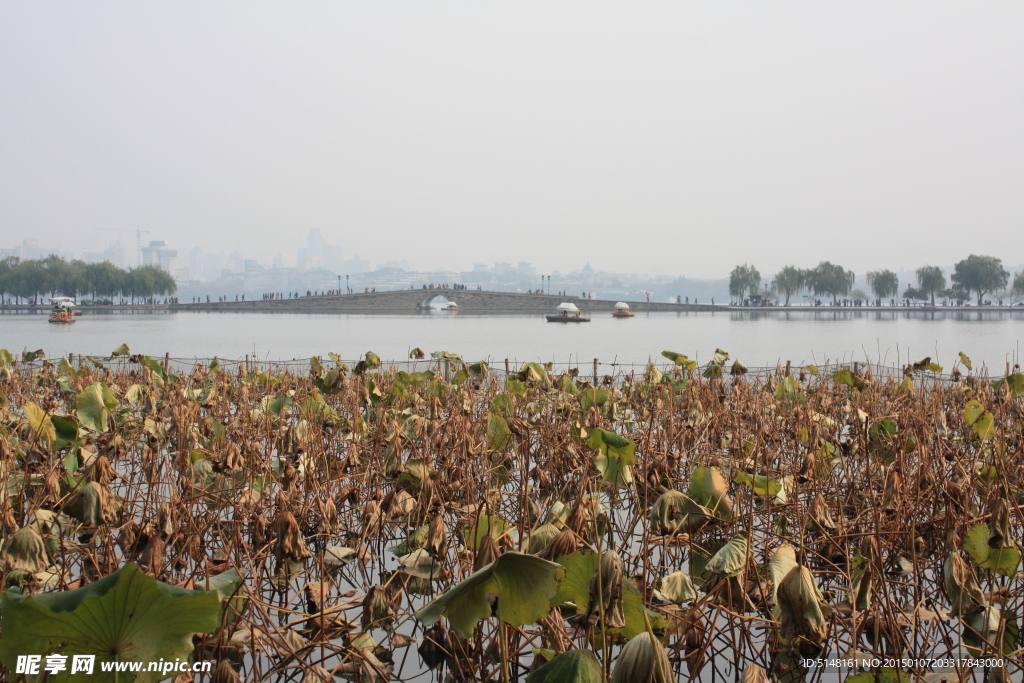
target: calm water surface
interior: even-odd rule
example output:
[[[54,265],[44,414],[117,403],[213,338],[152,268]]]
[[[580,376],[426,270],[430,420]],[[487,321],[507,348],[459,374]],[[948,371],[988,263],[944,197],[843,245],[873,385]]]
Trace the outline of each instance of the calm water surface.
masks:
[[[74,326],[48,325],[45,315],[0,315],[0,347],[16,351],[43,348],[51,358],[67,353],[105,355],[125,341],[134,352],[179,358],[205,357],[240,358],[247,354],[272,361],[336,353],[353,360],[369,349],[386,359],[405,359],[411,348],[456,352],[470,361],[485,359],[499,365],[507,357],[514,362],[533,361],[577,362],[588,368],[596,357],[603,363],[642,363],[668,349],[685,353],[704,363],[718,346],[749,366],[770,366],[789,360],[795,364],[841,360],[868,360],[889,364],[931,356],[950,367],[959,351],[987,364],[993,374],[1001,374],[1007,361],[1015,362],[1024,329],[1024,310],[984,311],[959,310],[934,312],[799,311],[795,312],[643,313],[625,321],[598,313],[586,324],[550,324],[540,316],[477,316],[439,312],[416,315],[357,315],[226,313],[84,314]]]

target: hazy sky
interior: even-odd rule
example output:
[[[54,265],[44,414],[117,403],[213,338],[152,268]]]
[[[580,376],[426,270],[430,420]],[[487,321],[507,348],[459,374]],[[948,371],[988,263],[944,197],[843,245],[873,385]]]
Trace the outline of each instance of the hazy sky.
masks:
[[[200,243],[214,251],[238,248],[267,259],[304,241],[308,228],[374,262],[406,258],[420,267],[470,268],[474,262],[531,261],[541,270],[574,270],[588,259],[596,268],[722,278],[738,262],[752,261],[766,276],[788,262],[807,267],[829,258],[857,271],[952,263],[972,252],[998,255],[1010,266],[1024,260],[1024,2],[916,2],[422,2],[63,2],[9,0],[0,7],[0,248],[30,236],[73,249],[104,246],[115,234],[96,229],[141,227],[183,250]]]

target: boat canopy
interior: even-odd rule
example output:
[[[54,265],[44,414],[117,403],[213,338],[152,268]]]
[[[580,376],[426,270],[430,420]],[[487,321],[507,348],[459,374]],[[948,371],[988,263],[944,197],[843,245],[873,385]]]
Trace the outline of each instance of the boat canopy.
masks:
[[[74,299],[71,297],[54,297],[50,299],[50,303],[56,306],[61,305],[66,306],[70,305],[74,305]]]
[[[579,310],[575,304],[569,303],[562,303],[557,306],[557,310],[562,311],[572,312],[576,312]]]
[[[629,305],[625,302],[621,302],[621,301],[616,303],[614,307],[616,311],[617,310],[624,310],[628,311],[629,309]]]

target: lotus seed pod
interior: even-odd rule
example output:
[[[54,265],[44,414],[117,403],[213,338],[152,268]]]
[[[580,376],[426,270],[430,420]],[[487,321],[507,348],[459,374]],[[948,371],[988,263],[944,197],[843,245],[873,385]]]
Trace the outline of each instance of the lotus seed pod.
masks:
[[[560,557],[573,553],[578,548],[578,540],[572,529],[567,527],[554,537],[539,556],[544,559],[555,561]]]
[[[673,678],[671,665],[664,648],[659,641],[648,632],[643,632],[628,641],[617,658],[610,683],[672,683]]]
[[[34,525],[30,525],[21,529],[9,537],[4,543],[0,555],[2,559],[2,565],[5,571],[21,570],[34,573],[45,569],[49,564],[45,540]]]

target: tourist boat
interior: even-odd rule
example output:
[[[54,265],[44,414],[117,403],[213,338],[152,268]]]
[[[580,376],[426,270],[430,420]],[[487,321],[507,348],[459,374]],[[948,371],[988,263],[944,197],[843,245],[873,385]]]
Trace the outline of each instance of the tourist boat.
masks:
[[[441,310],[445,311],[458,312],[459,308],[458,304],[452,301],[448,301],[447,303],[441,306]]]
[[[580,311],[573,303],[563,303],[556,307],[558,314],[545,316],[548,322],[565,323],[573,323],[590,322],[590,318],[582,316]]]
[[[53,306],[49,318],[49,323],[67,324],[75,322],[74,300],[69,297],[56,297],[49,300]]]
[[[618,318],[627,318],[634,317],[634,314],[630,311],[628,303],[622,302],[617,302],[612,313],[612,316]]]

